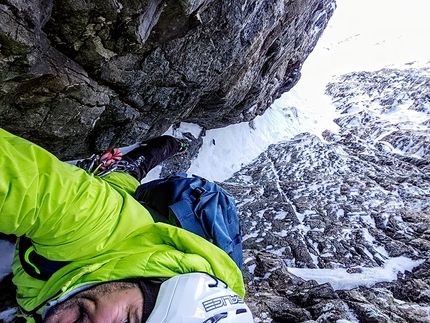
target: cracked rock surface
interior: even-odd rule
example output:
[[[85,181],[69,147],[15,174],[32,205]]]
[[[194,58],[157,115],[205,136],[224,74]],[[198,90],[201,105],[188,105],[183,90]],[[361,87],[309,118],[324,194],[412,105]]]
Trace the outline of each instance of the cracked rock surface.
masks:
[[[335,0],[307,0],[301,1],[259,0],[255,1],[241,0],[145,0],[86,1],[64,0],[28,0],[18,1],[4,0],[0,5],[0,126],[40,144],[61,158],[73,159],[115,146],[122,146],[164,133],[171,125],[184,121],[196,123],[208,129],[250,120],[263,113],[278,96],[293,87],[300,77],[301,65],[314,47],[335,8]]]
[[[430,123],[429,69],[404,69],[385,69],[375,72],[358,72],[345,75],[327,86],[327,92],[332,98],[338,114],[336,121],[340,128],[336,134],[325,130],[321,138],[305,133],[285,142],[270,146],[255,162],[245,167],[223,184],[237,198],[244,234],[244,272],[248,290],[247,301],[255,314],[257,322],[345,322],[430,322],[430,153]],[[315,279],[325,276],[333,278],[327,283],[302,279],[292,273],[301,274],[300,269],[313,270]],[[382,276],[378,282],[368,282],[364,273],[379,271],[393,274],[392,278]],[[408,271],[389,267],[393,260],[413,264]],[[346,288],[357,274],[362,279],[354,289]],[[349,275],[331,276],[343,269]]]

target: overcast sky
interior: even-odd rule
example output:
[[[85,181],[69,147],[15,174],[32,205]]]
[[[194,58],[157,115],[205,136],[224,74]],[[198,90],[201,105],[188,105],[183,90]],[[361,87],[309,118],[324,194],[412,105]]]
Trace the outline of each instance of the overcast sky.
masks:
[[[328,77],[352,71],[373,70],[392,65],[398,66],[415,61],[423,61],[428,62],[430,58],[430,25],[427,20],[430,13],[430,0],[337,0],[337,8],[315,49],[303,66],[302,74],[306,77],[312,77],[316,73],[326,81]]]

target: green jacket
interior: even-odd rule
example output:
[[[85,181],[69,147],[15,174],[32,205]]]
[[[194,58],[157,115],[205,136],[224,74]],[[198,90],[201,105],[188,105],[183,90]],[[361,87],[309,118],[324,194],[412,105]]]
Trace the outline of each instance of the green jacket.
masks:
[[[242,274],[236,265],[225,252],[202,238],[182,229],[162,223],[154,223],[150,214],[131,195],[139,184],[137,180],[125,173],[112,173],[102,179],[72,165],[62,162],[41,147],[0,129],[0,231],[7,234],[24,235],[31,239],[37,253],[51,260],[72,262],[59,270],[47,281],[32,278],[22,269],[17,252],[12,266],[14,283],[17,287],[17,301],[26,313],[41,313],[48,300],[57,299],[67,292],[85,284],[141,277],[171,277],[178,274],[200,271],[211,273],[224,281],[243,298],[245,292]]]

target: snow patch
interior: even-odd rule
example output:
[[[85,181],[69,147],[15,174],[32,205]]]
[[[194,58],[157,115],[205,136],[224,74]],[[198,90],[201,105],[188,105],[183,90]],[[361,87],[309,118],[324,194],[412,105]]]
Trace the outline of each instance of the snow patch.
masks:
[[[201,134],[203,130],[204,129],[200,126],[196,124],[181,122],[179,127],[175,129],[172,125],[164,134],[165,135],[169,135],[178,138],[183,139],[185,138],[184,134],[189,133],[195,138],[197,139]]]
[[[288,267],[288,271],[295,275],[307,280],[315,280],[320,284],[329,283],[336,290],[352,289],[361,286],[371,287],[373,285],[378,282],[389,282],[397,279],[398,272],[410,271],[415,267],[423,263],[425,260],[419,260],[415,261],[403,256],[388,259],[383,267],[367,268],[360,268],[362,273],[348,273],[346,269],[342,268],[334,269],[318,269],[296,268]]]

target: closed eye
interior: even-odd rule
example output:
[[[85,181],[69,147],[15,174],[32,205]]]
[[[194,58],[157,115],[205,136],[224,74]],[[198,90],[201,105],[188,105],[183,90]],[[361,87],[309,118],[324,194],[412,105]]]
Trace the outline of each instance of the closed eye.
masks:
[[[88,317],[87,310],[84,306],[80,304],[79,307],[79,316],[77,320],[72,323],[88,323],[89,321]]]

